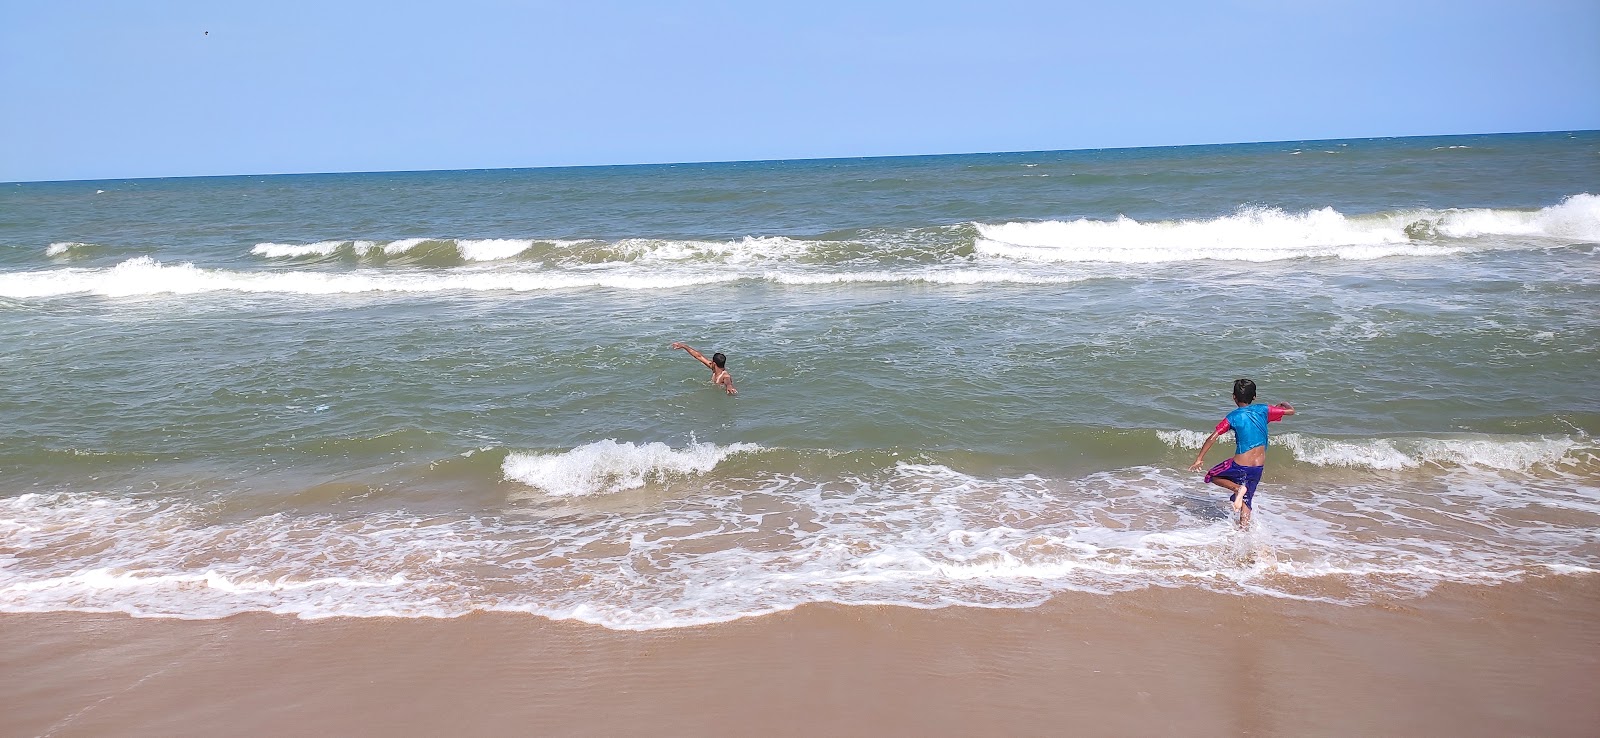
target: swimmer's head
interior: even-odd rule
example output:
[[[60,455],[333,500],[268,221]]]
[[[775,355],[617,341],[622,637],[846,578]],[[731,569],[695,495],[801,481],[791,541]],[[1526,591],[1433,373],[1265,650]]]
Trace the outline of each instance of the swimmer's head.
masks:
[[[726,356],[722,353],[718,352],[713,354],[712,359],[713,363],[719,368],[725,368],[726,360]],[[1253,395],[1253,388],[1252,393]]]
[[[1243,404],[1252,403],[1256,396],[1256,385],[1252,380],[1240,378],[1234,382],[1232,392],[1234,400],[1238,403]]]

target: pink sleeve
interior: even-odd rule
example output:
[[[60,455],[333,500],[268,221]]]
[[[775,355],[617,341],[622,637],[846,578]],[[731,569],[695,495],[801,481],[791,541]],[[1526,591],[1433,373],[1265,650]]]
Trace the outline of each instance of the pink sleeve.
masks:
[[[1219,434],[1225,433],[1231,430],[1231,426],[1227,419],[1225,418],[1216,425],[1215,433],[1221,435]]]
[[[1268,410],[1268,418],[1269,422],[1274,422],[1279,421],[1284,417],[1285,409],[1277,406],[1270,406]]]

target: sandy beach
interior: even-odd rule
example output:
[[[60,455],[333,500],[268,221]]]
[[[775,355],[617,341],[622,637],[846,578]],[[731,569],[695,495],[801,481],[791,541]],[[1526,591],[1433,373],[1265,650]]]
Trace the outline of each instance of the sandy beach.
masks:
[[[1448,584],[1421,600],[1354,607],[1163,588],[1113,595],[1069,594],[1029,611],[809,605],[785,614],[696,628],[630,633],[513,614],[482,614],[453,619],[296,619],[262,614],[199,622],[60,613],[0,617],[4,653],[0,736],[315,735],[820,735],[1591,735],[1600,723],[1596,676],[1600,670],[1600,578],[1548,577],[1490,588]]]

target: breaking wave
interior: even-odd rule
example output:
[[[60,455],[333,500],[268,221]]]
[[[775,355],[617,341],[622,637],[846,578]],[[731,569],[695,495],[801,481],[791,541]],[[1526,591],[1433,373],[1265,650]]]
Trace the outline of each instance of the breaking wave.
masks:
[[[555,496],[577,496],[617,492],[641,487],[650,482],[665,482],[673,478],[705,474],[730,455],[759,451],[760,447],[753,444],[741,443],[721,447],[708,443],[694,443],[680,451],[658,442],[639,445],[607,439],[564,452],[549,454],[514,453],[507,456],[502,467],[506,478],[523,483]]]
[[[66,257],[76,253],[80,253],[95,249],[96,245],[91,243],[77,242],[56,242],[48,245],[46,249],[46,256],[53,258]]]
[[[1559,204],[1535,211],[1471,209],[1405,211],[1350,217],[1330,208],[1294,213],[1275,208],[1243,207],[1234,214],[1213,219],[1141,222],[1124,216],[1112,221],[1089,220],[978,224],[977,253],[1020,261],[1150,263],[1199,260],[1268,261],[1302,258],[1376,259],[1385,257],[1447,255],[1477,248],[1468,240],[1491,236],[1600,242],[1600,196],[1578,193]]]

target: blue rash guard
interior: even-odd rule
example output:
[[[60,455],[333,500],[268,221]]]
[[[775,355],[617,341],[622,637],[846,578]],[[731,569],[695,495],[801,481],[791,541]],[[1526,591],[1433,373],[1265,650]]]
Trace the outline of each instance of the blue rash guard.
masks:
[[[1267,423],[1282,420],[1284,409],[1259,403],[1238,408],[1230,413],[1217,426],[1218,433],[1225,432],[1231,428],[1235,434],[1236,446],[1236,454],[1242,454],[1254,448],[1268,445]]]

